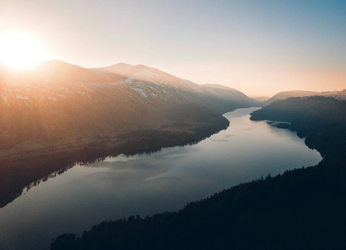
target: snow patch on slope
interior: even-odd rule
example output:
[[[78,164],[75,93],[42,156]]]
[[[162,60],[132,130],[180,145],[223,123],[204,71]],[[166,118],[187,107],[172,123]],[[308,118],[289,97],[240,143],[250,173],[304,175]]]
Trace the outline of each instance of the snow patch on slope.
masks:
[[[129,84],[133,84],[133,79],[131,78],[127,78],[125,81],[125,83]]]
[[[16,93],[16,98],[18,99],[27,100],[30,98],[27,96],[17,95]]]

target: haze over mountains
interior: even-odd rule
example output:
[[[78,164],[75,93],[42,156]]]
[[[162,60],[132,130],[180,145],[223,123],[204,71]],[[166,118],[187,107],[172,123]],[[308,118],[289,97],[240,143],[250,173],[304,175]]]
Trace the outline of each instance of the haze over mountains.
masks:
[[[332,97],[336,99],[342,100],[346,100],[346,89],[345,89],[341,91],[327,91],[323,92],[309,91],[297,90],[280,92],[275,95],[269,99],[263,102],[263,105],[266,106],[274,102],[279,100],[283,100],[292,97],[296,97],[315,96],[319,96]]]

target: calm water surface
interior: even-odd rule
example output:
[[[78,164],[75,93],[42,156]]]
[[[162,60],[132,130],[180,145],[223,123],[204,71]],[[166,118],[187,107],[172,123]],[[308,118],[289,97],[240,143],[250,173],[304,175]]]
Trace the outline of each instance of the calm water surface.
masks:
[[[162,151],[148,155],[136,155],[131,157],[119,156],[85,166],[76,166],[61,175],[35,186],[11,203],[0,210],[0,249],[49,249],[50,239],[66,232],[75,233],[79,236],[85,230],[104,220],[124,218],[137,214],[143,217],[154,213],[181,209],[189,202],[210,196],[214,193],[241,183],[268,176],[269,172],[273,176],[286,170],[306,166],[316,165],[322,158],[316,150],[311,150],[305,146],[304,141],[298,138],[295,133],[269,126],[266,122],[253,122],[249,120],[249,113],[258,108],[241,109],[225,114],[226,118],[230,120],[230,127],[195,145],[163,149]]]

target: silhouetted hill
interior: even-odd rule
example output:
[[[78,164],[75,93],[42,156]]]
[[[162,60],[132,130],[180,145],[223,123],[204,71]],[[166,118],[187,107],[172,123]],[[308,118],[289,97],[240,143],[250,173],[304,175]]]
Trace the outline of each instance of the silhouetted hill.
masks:
[[[251,114],[251,120],[267,120],[284,121],[292,123],[287,127],[298,132],[298,136],[305,138],[305,143],[311,148],[315,148],[320,152],[323,157],[329,156],[334,157],[339,157],[346,153],[346,101],[340,101],[334,98],[319,96],[313,96],[315,97],[291,98],[275,102],[268,106]]]
[[[158,214],[143,219],[138,216],[132,216],[127,219],[112,221],[106,221],[94,226],[79,237],[73,234],[65,234],[58,237],[51,244],[51,250],[68,249],[227,249],[315,249],[346,249],[346,243],[346,209],[346,132],[346,102],[324,97],[310,97],[306,98],[292,98],[274,103],[267,107],[252,113],[252,120],[272,120],[287,121],[291,123],[290,128],[305,136],[307,145],[315,147],[326,158],[317,166],[288,171],[275,177],[268,175],[265,179],[255,180],[215,194],[211,197],[197,202],[192,202],[180,211]]]
[[[346,230],[346,217],[344,212],[346,208],[345,195],[345,163],[336,162],[337,166],[321,164],[317,167],[298,170],[288,171],[273,178],[269,176],[265,179],[243,184],[216,194],[207,199],[189,204],[181,211],[158,214],[143,219],[137,216],[130,217],[126,220],[106,221],[92,227],[92,229],[84,232],[81,239],[72,234],[65,234],[57,237],[51,246],[51,250],[68,249],[208,249],[334,249],[344,249],[346,245],[344,234]]]

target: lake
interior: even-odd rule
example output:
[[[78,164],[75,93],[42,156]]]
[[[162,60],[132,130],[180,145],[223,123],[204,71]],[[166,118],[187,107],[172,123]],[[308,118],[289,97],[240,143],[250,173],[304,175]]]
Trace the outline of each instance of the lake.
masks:
[[[205,198],[217,192],[241,183],[265,177],[270,173],[272,177],[289,169],[316,165],[322,158],[316,150],[312,150],[305,146],[304,140],[297,137],[296,133],[271,126],[266,122],[254,122],[249,120],[250,113],[259,108],[237,109],[224,115],[230,122],[230,127],[196,144],[179,147],[166,148],[158,152],[150,154],[142,154],[129,157],[122,155],[84,166],[77,165],[62,174],[43,182],[29,190],[24,190],[22,195],[6,206],[0,209],[0,249],[49,249],[50,239],[66,232],[79,234],[104,220],[126,218],[131,215],[139,215],[143,217],[160,212],[177,210],[182,208],[189,202]]]

